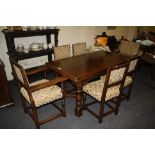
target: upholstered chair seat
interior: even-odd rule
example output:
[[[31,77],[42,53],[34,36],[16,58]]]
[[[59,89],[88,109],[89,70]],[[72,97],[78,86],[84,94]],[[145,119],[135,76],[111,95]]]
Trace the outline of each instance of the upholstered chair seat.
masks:
[[[62,98],[63,95],[62,94],[61,88],[56,85],[52,85],[52,86],[47,87],[43,89],[33,92],[32,94],[35,106],[38,107],[39,107],[50,102],[52,102],[61,98]],[[22,94],[29,103],[31,104],[28,93],[27,92],[25,88],[23,86],[20,90]],[[41,79],[43,80],[40,80],[36,82],[30,84],[30,86],[32,86],[37,85],[48,81],[50,80],[45,79]]]
[[[88,94],[94,98],[99,101],[101,101],[103,86],[104,88],[104,83],[105,79],[103,80],[104,79],[93,82],[89,83],[83,87],[83,90]],[[107,89],[106,98],[105,96],[105,101],[107,101],[115,97],[119,96],[120,92],[119,90],[120,86],[118,85],[119,86],[114,86]]]

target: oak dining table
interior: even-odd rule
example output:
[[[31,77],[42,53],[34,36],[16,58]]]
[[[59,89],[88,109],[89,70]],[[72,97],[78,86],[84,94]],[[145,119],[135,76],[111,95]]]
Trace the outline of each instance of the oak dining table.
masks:
[[[76,89],[76,97],[75,115],[79,116],[78,117],[82,115],[82,93],[83,85],[87,82],[94,79],[95,78],[100,77],[100,76],[105,74],[108,68],[118,64],[124,63],[128,61],[128,57],[120,53],[107,52],[103,51],[96,51],[98,52],[89,53],[71,57],[54,61],[50,62],[48,67],[57,73],[67,78],[75,83]]]

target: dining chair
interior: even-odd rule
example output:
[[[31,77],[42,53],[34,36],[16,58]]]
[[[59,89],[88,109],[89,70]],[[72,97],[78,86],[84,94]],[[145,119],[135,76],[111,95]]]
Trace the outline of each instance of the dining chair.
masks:
[[[122,91],[128,68],[129,64],[128,62],[126,63],[109,68],[107,72],[104,80],[101,79],[87,84],[83,87],[83,102],[82,109],[85,110],[86,110],[96,117],[98,119],[99,123],[101,123],[103,118],[104,117],[114,112],[117,114],[119,109],[121,98]],[[92,104],[99,103],[99,110],[96,111],[98,112],[95,112],[93,108],[89,108],[87,107],[94,105]],[[86,103],[86,95],[90,96],[93,100],[92,102]],[[108,111],[105,110],[105,105],[110,108],[109,109]]]
[[[65,89],[63,88],[63,84],[66,80],[66,78],[62,77],[57,78],[52,80],[44,79],[39,80],[32,83],[29,83],[28,77],[26,73],[26,72],[21,65],[20,65],[15,61],[11,58],[10,57],[10,61],[12,69],[13,76],[14,76],[16,80],[18,85],[22,103],[24,110],[25,113],[28,113],[35,123],[36,128],[40,128],[40,126],[61,116],[66,117],[65,102]],[[60,111],[55,114],[53,114],[47,118],[42,120],[39,119],[38,113],[38,109],[48,104],[51,103],[56,109]],[[48,70],[48,66],[42,68],[44,69],[40,68],[40,70],[33,71],[33,73],[36,73],[46,69]],[[61,100],[61,107],[57,105],[58,103],[57,101],[56,103],[54,102],[59,100]],[[61,82],[61,87],[56,84],[60,84]]]
[[[70,45],[64,45],[60,46],[56,46],[52,49],[54,49],[54,60],[57,60],[65,58],[71,57],[70,52]]]
[[[140,56],[134,56],[130,58],[129,62],[129,66],[126,78],[124,83],[123,90],[121,98],[122,100],[126,99],[129,100],[131,95],[132,87],[136,72],[138,67]],[[101,76],[100,79],[104,81],[105,81],[105,77],[107,76]],[[127,90],[125,93],[124,89],[128,89]]]
[[[75,56],[83,54],[86,54],[86,42],[82,42],[84,43],[80,43],[72,44],[73,55]]]
[[[123,95],[128,101],[130,99],[132,88],[135,77],[139,62],[140,56],[135,56],[131,58],[130,59],[129,67],[128,71],[126,79],[125,78],[124,88],[128,89],[126,93],[124,92],[126,91],[123,91],[122,96],[123,99]]]
[[[139,54],[139,47],[140,45],[138,43],[129,41],[123,41],[122,39],[119,49],[120,53],[121,53],[128,56],[134,56]]]

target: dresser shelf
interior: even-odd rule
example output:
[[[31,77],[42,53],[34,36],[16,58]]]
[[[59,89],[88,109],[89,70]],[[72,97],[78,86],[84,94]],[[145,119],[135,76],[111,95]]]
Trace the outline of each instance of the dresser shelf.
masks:
[[[46,55],[48,56],[48,61],[52,61],[52,49],[49,49],[37,51],[30,51],[27,53],[20,52],[20,53],[16,51],[15,44],[15,38],[31,37],[36,36],[46,36],[46,43],[49,44],[51,43],[51,35],[54,35],[54,46],[58,46],[58,34],[60,30],[58,29],[50,29],[40,30],[36,30],[20,31],[22,30],[11,31],[7,29],[2,30],[3,34],[4,33],[6,41],[8,51],[8,55],[15,59],[16,61],[26,59],[37,57],[43,56]]]

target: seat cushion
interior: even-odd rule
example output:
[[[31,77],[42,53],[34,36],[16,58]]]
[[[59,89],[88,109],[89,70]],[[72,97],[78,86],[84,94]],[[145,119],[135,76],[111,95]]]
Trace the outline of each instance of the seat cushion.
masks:
[[[93,82],[89,83],[83,87],[83,91],[85,92],[96,99],[96,100],[101,101],[102,93],[104,85],[104,80],[103,79]],[[116,86],[114,86],[110,88],[107,89],[107,91],[105,101],[107,101],[115,97],[119,96],[120,92],[119,89],[120,85]]]
[[[38,107],[48,103],[56,100],[62,98],[62,95],[61,88],[56,85],[54,85],[49,87],[33,92],[32,95],[33,99],[36,107]],[[20,90],[22,94],[29,103],[30,103],[30,100],[27,92],[25,88],[22,87]],[[44,79],[42,80],[40,80],[36,82],[30,84],[30,86],[32,86],[43,83],[43,82],[47,82],[49,80]]]
[[[124,87],[125,87],[129,86],[132,82],[133,81],[131,77],[129,76],[127,76],[125,80]]]

